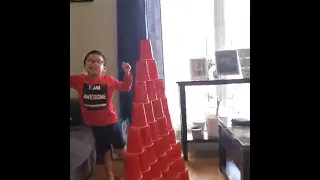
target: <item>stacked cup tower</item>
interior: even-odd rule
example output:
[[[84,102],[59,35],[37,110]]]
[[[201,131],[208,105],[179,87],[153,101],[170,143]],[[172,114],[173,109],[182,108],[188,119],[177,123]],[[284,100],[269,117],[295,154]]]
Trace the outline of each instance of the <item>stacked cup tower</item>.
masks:
[[[157,64],[154,59],[150,40],[142,40],[140,44],[140,58],[136,65],[136,74],[134,88],[134,97],[132,115],[132,123],[128,130],[127,149],[125,156],[125,180],[189,180],[188,170],[185,164],[181,149],[181,143],[177,143],[175,133],[172,124],[165,92],[164,80],[159,78]]]

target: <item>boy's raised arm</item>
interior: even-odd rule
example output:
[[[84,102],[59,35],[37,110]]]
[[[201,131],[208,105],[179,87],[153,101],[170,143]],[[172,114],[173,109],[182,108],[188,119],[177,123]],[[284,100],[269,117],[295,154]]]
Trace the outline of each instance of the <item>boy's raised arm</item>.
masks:
[[[112,82],[111,82],[114,86],[114,87],[120,91],[130,91],[130,88],[131,90],[133,80],[132,75],[131,73],[127,73],[124,77],[124,80],[122,81],[120,81],[112,77],[110,77]]]

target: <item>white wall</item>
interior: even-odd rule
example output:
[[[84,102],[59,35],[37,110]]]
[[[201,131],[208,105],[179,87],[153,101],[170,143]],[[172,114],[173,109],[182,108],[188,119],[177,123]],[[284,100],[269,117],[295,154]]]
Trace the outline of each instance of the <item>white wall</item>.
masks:
[[[70,6],[70,74],[79,74],[83,72],[83,59],[86,53],[91,50],[96,49],[102,51],[106,55],[107,59],[107,70],[106,74],[111,75],[117,78],[117,31],[116,0],[95,0],[94,2],[84,3],[71,3]],[[114,100],[114,104],[116,108],[117,112],[119,112],[119,101],[118,94],[115,94]],[[77,97],[77,93],[73,90],[70,90],[70,97]]]

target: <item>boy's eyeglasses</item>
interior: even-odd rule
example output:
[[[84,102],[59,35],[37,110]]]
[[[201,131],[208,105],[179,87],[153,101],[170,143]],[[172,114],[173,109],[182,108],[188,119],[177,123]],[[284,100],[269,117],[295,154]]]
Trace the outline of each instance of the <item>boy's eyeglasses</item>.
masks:
[[[95,60],[87,60],[86,59],[85,64],[89,65],[93,65],[91,64],[96,63],[98,65],[102,65],[103,63],[103,61],[99,60],[93,61]]]

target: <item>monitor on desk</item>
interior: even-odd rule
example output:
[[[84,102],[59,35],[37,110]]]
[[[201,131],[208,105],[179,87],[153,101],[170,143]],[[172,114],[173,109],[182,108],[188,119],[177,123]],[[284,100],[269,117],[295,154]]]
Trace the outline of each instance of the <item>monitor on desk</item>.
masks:
[[[215,56],[216,66],[217,74],[220,75],[240,75],[240,68],[239,64],[238,51],[236,50],[224,50],[222,51],[216,51]]]

